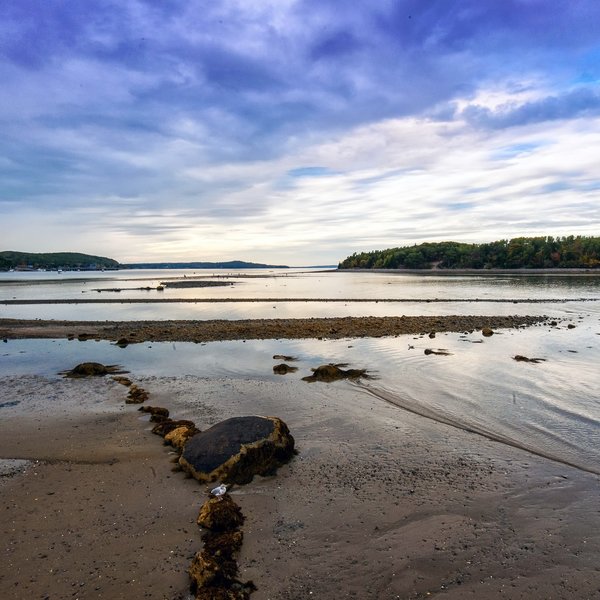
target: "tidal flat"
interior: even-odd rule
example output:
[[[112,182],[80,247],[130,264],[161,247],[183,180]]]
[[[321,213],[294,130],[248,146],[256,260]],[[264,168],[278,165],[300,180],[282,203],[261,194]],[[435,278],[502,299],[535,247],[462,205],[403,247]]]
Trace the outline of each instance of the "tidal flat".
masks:
[[[422,598],[439,594],[451,598],[593,598],[600,589],[600,515],[597,510],[600,456],[600,415],[597,402],[600,329],[597,279],[525,283],[522,279],[425,281],[403,288],[414,279],[366,274],[252,279],[257,296],[271,297],[275,285],[282,296],[294,286],[298,296],[330,296],[334,284],[344,298],[411,297],[415,305],[329,303],[326,310],[298,301],[285,319],[268,318],[284,304],[240,305],[240,319],[220,304],[207,302],[211,319],[195,319],[195,304],[160,305],[160,316],[140,304],[121,312],[119,304],[105,307],[119,317],[106,322],[69,304],[65,322],[52,318],[52,305],[32,305],[42,319],[7,318],[20,307],[2,307],[0,355],[0,506],[2,510],[3,560],[0,564],[0,586],[5,598],[189,598],[189,563],[203,544],[196,519],[209,488],[173,470],[174,450],[152,433],[148,416],[127,403],[127,389],[109,376],[66,380],[59,374],[86,360],[115,366],[149,396],[145,404],[167,408],[174,419],[191,419],[201,431],[229,417],[248,415],[277,416],[285,421],[296,441],[297,455],[275,473],[229,490],[245,515],[244,540],[238,559],[240,579],[257,585],[252,599],[349,598]],[[368,378],[306,382],[315,368],[330,363],[367,374]],[[443,292],[448,304],[420,301],[431,284],[431,299]],[[23,300],[29,297],[28,285],[4,291]],[[452,302],[468,297],[488,297],[489,303]],[[273,370],[287,359],[292,370]]]

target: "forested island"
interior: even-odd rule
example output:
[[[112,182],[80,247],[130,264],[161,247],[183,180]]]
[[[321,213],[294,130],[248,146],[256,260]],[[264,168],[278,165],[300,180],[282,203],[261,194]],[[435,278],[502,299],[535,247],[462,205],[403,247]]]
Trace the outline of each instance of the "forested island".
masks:
[[[132,263],[122,264],[120,268],[137,269],[240,269],[263,268],[290,268],[285,265],[274,265],[249,262],[238,260],[219,262],[164,262],[142,263]]]
[[[399,247],[369,252],[355,253],[339,263],[338,269],[554,269],[567,269],[576,268],[595,269],[600,268],[600,237],[572,236],[561,237],[522,237],[479,244],[472,244],[457,242],[424,243],[411,246]]]
[[[118,261],[110,258],[79,253],[68,252],[48,253],[34,253],[11,251],[2,251],[0,254],[0,271],[15,270],[37,270],[41,269],[48,270],[108,270],[121,268]]]
[[[48,253],[34,253],[11,251],[1,251],[0,256],[0,271],[17,270],[22,271],[45,270],[80,270],[84,271],[101,270],[132,269],[218,269],[289,268],[284,265],[273,265],[236,260],[221,262],[166,262],[122,263],[110,258],[79,253],[68,252]]]

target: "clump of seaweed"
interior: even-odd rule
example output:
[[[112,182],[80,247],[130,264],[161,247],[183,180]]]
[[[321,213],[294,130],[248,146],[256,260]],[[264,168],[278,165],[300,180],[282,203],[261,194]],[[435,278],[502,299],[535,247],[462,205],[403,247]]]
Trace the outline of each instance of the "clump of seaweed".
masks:
[[[273,371],[275,374],[279,374],[284,375],[284,374],[296,372],[299,368],[292,366],[286,364],[286,363],[283,363],[273,366]]]
[[[341,367],[347,365],[343,364],[326,364],[312,369],[313,375],[301,378],[303,381],[312,382],[319,381],[326,382],[330,382],[347,379],[369,378],[366,369],[342,369]]]
[[[147,391],[140,387],[132,383],[129,387],[129,392],[126,399],[126,404],[140,404],[144,402],[148,399],[149,395]]]
[[[150,413],[150,422],[161,422],[167,420],[169,417],[169,410],[165,408],[161,407],[149,406],[141,406],[138,410],[145,413]]]
[[[115,374],[128,373],[117,365],[105,365],[101,363],[93,362],[85,362],[77,365],[72,370],[63,371],[59,373],[69,378],[78,378],[104,376],[110,374]]]
[[[515,355],[512,359],[518,362],[522,362],[537,363],[543,362],[547,359],[539,358],[531,358],[521,355]]]
[[[243,540],[243,534],[239,529],[243,523],[244,517],[239,507],[227,492],[218,495],[210,494],[208,499],[201,507],[197,522],[205,531],[202,537],[204,545],[203,549],[196,553],[188,570],[191,580],[190,587],[196,598],[202,600],[247,600],[256,587],[251,581],[244,583],[237,580],[238,570],[236,557]]]
[[[424,354],[427,355],[435,355],[448,356],[452,354],[448,351],[444,349],[438,349],[436,350],[428,348],[424,350]]]

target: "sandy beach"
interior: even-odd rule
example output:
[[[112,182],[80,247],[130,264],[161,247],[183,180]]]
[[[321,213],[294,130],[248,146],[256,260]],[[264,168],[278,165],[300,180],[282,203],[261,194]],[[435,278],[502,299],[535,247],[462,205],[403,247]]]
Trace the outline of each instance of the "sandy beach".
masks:
[[[192,419],[201,430],[229,417],[251,414],[280,416],[294,435],[299,454],[272,477],[257,477],[249,485],[233,487],[232,495],[245,514],[244,542],[239,560],[241,580],[253,580],[258,589],[251,597],[257,600],[424,598],[428,597],[493,599],[596,598],[600,593],[600,515],[597,509],[598,477],[399,409],[370,394],[367,388],[347,381],[309,384],[287,379],[264,381],[233,378],[143,376],[129,376],[151,394],[147,404],[167,407],[175,418]],[[3,409],[0,425],[0,483],[2,551],[0,586],[6,599],[125,598],[179,599],[188,597],[187,567],[202,541],[195,520],[208,489],[173,469],[172,454],[134,405],[125,405],[126,389],[108,377],[74,380],[36,376],[0,377]],[[27,397],[26,409],[10,405]],[[62,324],[62,335],[79,328]]]

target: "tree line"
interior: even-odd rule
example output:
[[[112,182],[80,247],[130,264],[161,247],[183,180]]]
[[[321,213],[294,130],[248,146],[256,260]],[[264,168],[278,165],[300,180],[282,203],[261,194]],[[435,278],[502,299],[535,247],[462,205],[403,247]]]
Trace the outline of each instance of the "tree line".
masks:
[[[66,252],[50,253],[32,253],[12,251],[2,251],[0,254],[0,270],[19,269],[48,269],[52,270],[61,269],[115,269],[119,267],[119,263],[115,260],[109,258],[79,253]]]
[[[531,269],[544,268],[600,268],[600,237],[572,236],[561,237],[522,237],[479,244],[472,244],[457,242],[424,243],[416,245],[353,254],[340,262],[338,268],[387,269],[399,268],[414,269],[514,269],[527,268]]]

